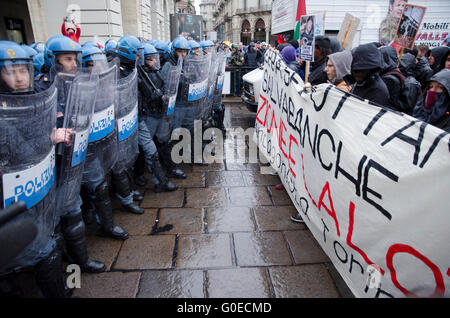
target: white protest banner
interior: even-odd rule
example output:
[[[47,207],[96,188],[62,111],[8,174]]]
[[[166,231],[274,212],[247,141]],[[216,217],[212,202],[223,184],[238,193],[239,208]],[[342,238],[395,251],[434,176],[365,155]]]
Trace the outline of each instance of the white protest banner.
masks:
[[[255,126],[255,139],[260,150],[278,173],[288,193],[307,226],[356,297],[450,297],[450,254],[448,225],[450,221],[448,202],[450,191],[450,134],[442,130],[408,116],[372,104],[331,85],[324,84],[313,87],[312,92],[303,91],[303,83],[299,76],[287,67],[278,54],[268,50],[265,56],[264,77],[261,87]]]
[[[440,18],[436,18],[431,21],[426,19],[426,15],[421,25],[417,34],[415,44],[418,45],[423,44],[427,45],[431,48],[441,46],[443,41],[445,40],[450,33],[450,23],[448,17]]]

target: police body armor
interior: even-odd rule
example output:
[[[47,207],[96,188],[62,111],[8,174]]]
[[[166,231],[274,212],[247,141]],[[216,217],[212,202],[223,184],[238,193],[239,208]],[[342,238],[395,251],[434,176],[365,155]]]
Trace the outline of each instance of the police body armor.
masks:
[[[35,239],[8,265],[0,269],[0,274],[28,266],[33,266],[44,257],[52,240],[56,219],[55,196],[56,184],[55,180],[56,174],[54,133],[56,128],[57,91],[54,84],[48,89],[40,93],[24,95],[0,95],[0,173],[1,177],[0,186],[2,201],[1,206],[5,208],[18,201],[24,201],[28,210],[20,215],[17,219],[31,220],[37,227],[37,234]]]
[[[116,92],[118,73],[117,61],[115,59],[106,71],[98,73],[97,95],[96,95],[94,111],[92,118],[92,122],[89,134],[88,147],[86,157],[86,165],[94,164],[100,164],[106,174],[113,167],[117,159],[118,140],[117,136],[116,109],[117,100]]]
[[[118,132],[117,130],[118,142],[118,153],[116,167],[125,169],[129,169],[135,162],[139,152],[138,147],[138,84],[137,67],[126,77],[119,79],[117,84],[118,100],[116,107],[116,113]],[[117,169],[118,172],[121,169]]]
[[[57,159],[61,160],[58,166],[57,187],[58,185],[57,206],[58,214],[62,215],[74,208],[79,195],[85,159],[88,147],[89,134],[91,127],[96,97],[98,81],[98,74],[78,73],[76,76],[71,78],[64,74],[60,74],[56,77],[55,82],[59,92],[65,89],[66,95],[58,94],[58,103],[65,103],[63,128],[70,134],[70,144],[61,143],[57,145]]]

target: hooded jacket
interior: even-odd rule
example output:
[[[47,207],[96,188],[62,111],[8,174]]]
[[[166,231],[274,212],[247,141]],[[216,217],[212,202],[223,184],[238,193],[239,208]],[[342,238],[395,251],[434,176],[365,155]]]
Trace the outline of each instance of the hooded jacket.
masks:
[[[450,133],[450,70],[445,69],[435,74],[429,81],[435,81],[441,84],[444,88],[444,93],[437,94],[437,99],[434,105],[429,109],[425,109],[425,98],[420,98],[417,104],[414,109],[413,116],[421,120],[433,125],[446,131]]]
[[[381,74],[382,79],[385,83],[389,91],[390,98],[389,101],[390,107],[396,110],[401,110],[399,103],[400,97],[404,87],[405,76],[401,72],[397,66],[398,64],[398,59],[397,52],[395,48],[391,46],[386,46],[378,49],[381,51],[383,58],[383,62],[384,62]]]
[[[379,74],[383,65],[382,54],[373,43],[370,43],[361,45],[354,49],[352,54],[353,58],[352,63],[352,71],[359,70],[371,70],[371,72],[364,82],[358,84],[352,74],[343,77],[350,84],[355,84],[351,92],[356,95],[380,105],[389,106],[389,92],[385,84]]]
[[[331,54],[328,57],[334,65],[336,76],[331,82],[339,88],[350,92],[351,87],[346,84],[344,80],[344,76],[351,74],[352,55],[350,51],[343,51]]]
[[[414,107],[420,99],[422,91],[422,87],[420,83],[415,79],[414,75],[414,71],[416,67],[416,60],[415,56],[409,53],[405,53],[402,57],[399,68],[403,75],[405,76],[404,87],[399,100],[399,110],[408,114],[411,115]]]
[[[431,67],[433,70],[433,74],[435,74],[441,70],[441,62],[446,54],[447,56],[448,51],[450,51],[450,48],[445,46],[440,46],[442,47],[436,47],[432,49],[431,48],[431,53],[434,58],[434,63]]]

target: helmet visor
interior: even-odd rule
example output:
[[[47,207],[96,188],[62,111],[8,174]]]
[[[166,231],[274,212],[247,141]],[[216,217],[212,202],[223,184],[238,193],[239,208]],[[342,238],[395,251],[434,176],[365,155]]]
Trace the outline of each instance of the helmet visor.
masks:
[[[145,61],[144,54],[144,49],[145,48],[141,47],[137,49],[136,55],[136,59],[137,65],[142,66],[144,65],[144,59]]]
[[[32,62],[23,60],[22,63],[15,61],[2,61],[0,68],[0,91],[3,93],[20,93],[29,92],[34,90],[34,66]]]
[[[160,62],[159,53],[154,53],[156,54],[149,54],[145,56],[145,66],[151,69],[152,70],[159,70],[160,68]]]

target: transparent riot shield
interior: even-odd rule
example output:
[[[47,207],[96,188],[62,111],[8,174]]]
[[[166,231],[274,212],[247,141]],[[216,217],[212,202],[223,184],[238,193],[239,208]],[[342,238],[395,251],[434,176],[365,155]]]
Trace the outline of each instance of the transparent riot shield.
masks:
[[[126,169],[130,168],[136,160],[138,153],[138,89],[138,84],[137,67],[136,69],[126,77],[119,79],[117,84],[118,100],[116,107],[116,114],[118,130],[118,153],[117,164]]]
[[[69,143],[61,143],[57,145],[57,159],[61,160],[58,169],[57,188],[57,214],[62,215],[73,209],[77,201],[79,195],[85,159],[88,147],[89,132],[91,127],[97,92],[98,78],[98,74],[94,73],[78,73],[70,83],[70,88],[67,95],[64,116],[64,122],[63,127],[68,138]],[[54,80],[59,81],[64,81],[64,74],[61,74]]]
[[[182,76],[179,98],[181,102],[177,104],[186,108],[182,113],[184,115],[179,119],[182,127],[189,129],[189,130],[193,128],[195,119],[198,119],[201,107],[207,94],[209,69],[210,63],[210,55],[205,55],[203,56],[192,56],[188,57],[183,61]]]
[[[28,210],[16,218],[34,222],[38,230],[37,235],[33,242],[18,255],[12,263],[0,269],[0,274],[23,267],[35,265],[38,260],[45,256],[52,241],[56,219],[55,196],[56,185],[55,178],[55,142],[57,95],[56,86],[52,85],[48,90],[39,93],[26,95],[0,95],[0,186],[1,204],[3,208],[10,206],[13,202],[24,201]]]
[[[204,106],[202,109],[202,120],[206,122],[209,118],[211,113],[212,108],[213,98],[215,92],[217,80],[218,62],[218,54],[215,52],[210,52],[209,55],[211,56],[210,71],[208,75],[208,92],[206,100],[205,98]]]
[[[89,134],[87,154],[86,155],[86,165],[100,165],[106,173],[111,170],[117,159],[118,142],[117,137],[116,109],[118,68],[116,59],[107,70],[98,73],[98,79],[97,92],[95,102],[94,112],[92,118],[92,122]]]
[[[167,77],[164,83],[164,94],[165,98],[163,99],[164,107],[164,114],[168,117],[172,116],[175,108],[175,104],[178,91],[179,81],[183,64],[183,60],[180,55],[178,59],[177,65],[171,66],[168,72]]]
[[[218,52],[217,55],[217,61],[218,65],[217,74],[217,81],[215,90],[214,95],[214,104],[216,104],[218,99],[220,104],[220,102],[223,88],[225,74],[226,62],[226,56],[224,52]]]

